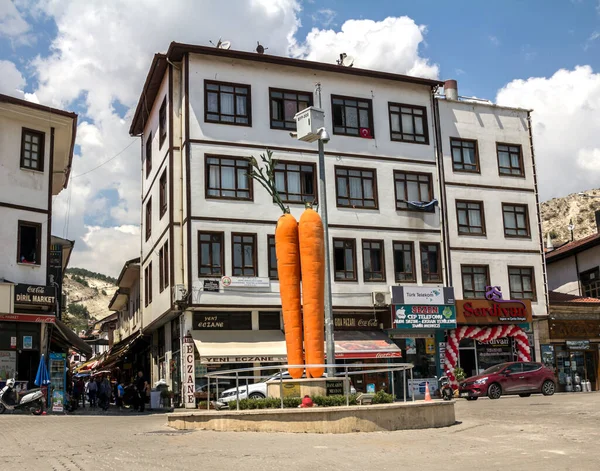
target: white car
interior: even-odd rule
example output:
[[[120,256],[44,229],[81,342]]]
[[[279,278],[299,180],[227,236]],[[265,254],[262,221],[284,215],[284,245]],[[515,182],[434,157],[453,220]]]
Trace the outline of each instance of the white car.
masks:
[[[247,385],[240,385],[238,395],[238,389],[234,387],[223,391],[220,396],[218,402],[226,404],[239,398],[240,400],[248,398],[253,399],[263,399],[267,397],[267,383],[278,382],[281,376],[283,380],[293,379],[288,372],[277,373],[262,381]],[[356,390],[350,380],[350,394],[356,394]],[[327,373],[324,373],[322,377],[327,377]],[[240,378],[240,384],[244,379]]]

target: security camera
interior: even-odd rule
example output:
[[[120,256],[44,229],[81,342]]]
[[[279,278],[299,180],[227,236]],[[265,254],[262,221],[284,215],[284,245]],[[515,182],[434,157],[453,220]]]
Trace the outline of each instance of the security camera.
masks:
[[[329,142],[330,140],[330,136],[326,129],[324,128],[320,128],[318,132],[319,134],[319,139],[325,144]]]

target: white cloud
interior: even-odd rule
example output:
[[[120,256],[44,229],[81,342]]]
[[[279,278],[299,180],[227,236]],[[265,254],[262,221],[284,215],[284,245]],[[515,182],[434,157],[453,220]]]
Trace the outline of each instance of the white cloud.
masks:
[[[551,78],[539,77],[512,81],[497,93],[497,103],[504,105],[517,106],[533,109],[534,143],[541,198],[544,200],[588,188],[598,188],[600,179],[600,90],[600,74],[594,72],[590,66],[580,66],[572,70],[560,69]]]
[[[600,31],[594,31],[588,38],[584,44],[583,47],[584,50],[588,50],[592,45],[592,43],[598,39],[600,39]]]
[[[16,38],[26,33],[30,30],[30,26],[18,10],[14,3],[10,0],[0,0],[0,35],[10,38]]]
[[[296,50],[297,54],[311,60],[333,63],[338,59],[341,52],[355,57],[354,66],[431,78],[437,78],[439,74],[439,67],[420,56],[419,47],[424,41],[425,26],[417,25],[411,18],[404,16],[399,18],[389,17],[382,21],[362,20],[348,20],[341,27],[341,31],[313,29],[308,35],[305,42]]]
[[[328,27],[332,24],[335,17],[336,17],[337,13],[331,9],[321,9],[312,15],[312,22],[318,24],[324,27]]]
[[[305,41],[296,37],[299,25],[300,0],[232,0],[225,2],[206,0],[179,0],[164,8],[164,0],[138,0],[134,9],[129,0],[85,0],[43,0],[29,7],[28,13],[33,18],[51,19],[56,23],[57,35],[50,43],[50,55],[37,57],[31,64],[40,85],[28,99],[71,110],[76,102],[86,110],[80,114],[77,143],[80,147],[74,161],[70,188],[55,198],[53,228],[55,235],[76,239],[76,246],[71,263],[115,276],[125,260],[135,257],[139,252],[139,239],[123,236],[123,227],[138,227],[140,218],[140,158],[138,141],[117,158],[91,173],[85,173],[114,156],[132,142],[127,130],[154,52],[165,52],[171,41],[208,45],[210,40],[231,40],[234,49],[253,51],[257,41],[269,48],[269,54],[290,55],[334,63],[342,51],[356,57],[356,66],[435,78],[440,70],[420,54],[419,48],[424,44],[425,27],[406,17],[386,19],[378,22],[366,20],[346,21],[339,32],[314,28]],[[115,112],[111,105],[116,99],[128,109],[124,119]],[[117,191],[119,202],[115,205],[101,194],[107,190]]]
[[[25,79],[12,61],[0,60],[0,93],[8,95],[15,96],[19,98],[23,98],[23,94],[20,90],[24,88],[26,81]]]
[[[497,47],[498,46],[501,44],[499,39],[495,36],[493,35],[489,35],[488,38],[492,45]]]

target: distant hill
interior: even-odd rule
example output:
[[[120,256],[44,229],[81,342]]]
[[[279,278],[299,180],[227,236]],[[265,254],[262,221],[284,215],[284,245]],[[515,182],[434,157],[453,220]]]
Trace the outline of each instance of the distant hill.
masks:
[[[544,244],[549,233],[553,244],[556,247],[566,242],[570,241],[570,234],[568,226],[572,219],[574,227],[574,240],[583,238],[597,232],[595,217],[595,211],[600,209],[600,189],[594,189],[585,192],[586,195],[595,196],[598,198],[590,198],[576,193],[558,198],[554,198],[548,201],[541,203],[541,217],[543,226]]]
[[[67,274],[76,275],[80,277],[91,278],[110,283],[116,285],[118,279],[99,273],[90,271],[86,269],[82,268],[68,268],[66,271]]]

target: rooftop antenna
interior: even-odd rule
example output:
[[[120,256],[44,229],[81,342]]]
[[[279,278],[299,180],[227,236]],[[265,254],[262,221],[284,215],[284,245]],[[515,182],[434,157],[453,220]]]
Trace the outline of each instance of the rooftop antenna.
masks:
[[[230,49],[231,45],[231,42],[229,41],[222,41],[220,37],[216,45],[211,41],[209,40],[210,43],[217,48],[226,50]]]
[[[257,52],[259,54],[264,54],[265,50],[269,49],[261,45],[259,41],[257,41],[256,53]]]
[[[349,56],[345,53],[341,53],[340,55],[340,59],[336,60],[336,61],[338,65],[348,67],[352,67],[355,60],[353,56]]]
[[[568,226],[567,227],[570,232],[570,241],[573,242],[574,240],[574,230],[575,226],[574,226],[572,218],[571,218]]]

